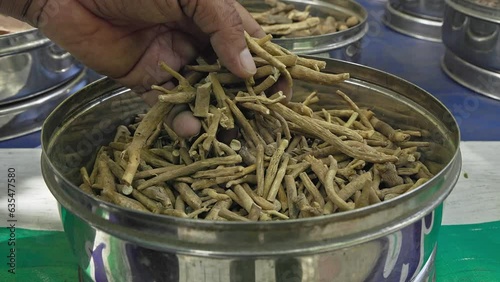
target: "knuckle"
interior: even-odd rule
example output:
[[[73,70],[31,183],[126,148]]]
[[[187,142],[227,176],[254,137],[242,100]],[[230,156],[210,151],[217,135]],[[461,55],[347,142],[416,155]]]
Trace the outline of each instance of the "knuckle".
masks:
[[[242,30],[242,20],[238,12],[234,6],[234,2],[225,0],[218,1],[210,0],[180,0],[181,7],[183,8],[184,13],[194,21],[200,28],[204,32],[208,34],[213,34],[222,30],[232,29],[236,28]]]

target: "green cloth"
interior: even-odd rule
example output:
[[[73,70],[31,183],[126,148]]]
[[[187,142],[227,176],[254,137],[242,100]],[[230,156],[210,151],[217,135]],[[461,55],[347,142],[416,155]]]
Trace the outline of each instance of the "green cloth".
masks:
[[[498,222],[470,225],[442,226],[439,235],[438,249],[436,265],[437,282],[491,282],[500,281],[500,221]],[[47,282],[78,281],[77,264],[64,233],[55,231],[36,231],[16,228],[16,275],[9,274],[6,256],[10,253],[7,241],[10,231],[6,228],[2,228],[0,232],[0,256],[3,260],[0,265],[0,281],[23,281],[36,282],[40,281]]]
[[[438,282],[496,282],[500,281],[500,221],[498,222],[469,225],[460,225],[442,226],[439,234],[436,267]]]
[[[78,271],[77,264],[64,233],[57,231],[36,231],[16,228],[16,272],[14,275],[8,272],[9,268],[6,256],[10,253],[7,239],[9,238],[10,232],[9,228],[3,227],[0,232],[0,268],[0,281],[7,281],[36,282],[40,281],[47,282],[61,282],[66,281],[71,282],[78,281]]]

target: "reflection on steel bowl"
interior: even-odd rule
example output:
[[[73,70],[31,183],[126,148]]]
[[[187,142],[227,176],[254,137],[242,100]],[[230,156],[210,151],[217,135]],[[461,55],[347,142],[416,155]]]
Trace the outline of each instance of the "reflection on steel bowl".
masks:
[[[341,99],[331,93],[338,89],[351,94],[351,98],[361,107],[367,107],[387,122],[408,128],[419,127],[429,131],[428,140],[440,144],[439,149],[428,153],[424,157],[442,165],[440,171],[428,182],[408,194],[358,210],[311,218],[290,220],[279,222],[219,222],[177,218],[134,211],[101,201],[82,192],[77,186],[80,182],[79,169],[84,166],[90,169],[98,148],[112,141],[118,125],[129,124],[134,114],[148,108],[133,92],[107,79],[92,84],[63,102],[47,119],[42,130],[42,173],[48,187],[60,204],[64,229],[75,253],[85,281],[228,281],[433,281],[437,236],[441,223],[442,203],[454,187],[460,172],[459,129],[452,115],[439,101],[423,90],[401,79],[386,73],[348,62],[328,59],[325,71],[331,73],[351,73],[351,79],[334,87],[298,82],[295,87],[308,90],[317,90],[324,102],[321,106],[328,109],[341,105]]]

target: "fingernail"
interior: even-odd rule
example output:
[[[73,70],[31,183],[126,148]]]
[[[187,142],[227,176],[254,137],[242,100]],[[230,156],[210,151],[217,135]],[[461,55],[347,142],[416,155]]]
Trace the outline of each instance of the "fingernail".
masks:
[[[243,67],[246,72],[250,75],[254,75],[256,72],[256,67],[254,61],[250,52],[247,47],[240,53],[240,60]]]

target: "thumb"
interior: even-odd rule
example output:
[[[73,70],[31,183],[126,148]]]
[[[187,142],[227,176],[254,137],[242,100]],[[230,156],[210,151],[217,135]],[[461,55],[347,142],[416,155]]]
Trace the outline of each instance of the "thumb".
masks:
[[[251,55],[246,45],[244,34],[244,23],[235,6],[236,2],[233,0],[220,1],[204,0],[186,0],[180,2],[184,13],[193,20],[196,25],[200,28],[202,32],[209,35],[212,46],[222,64],[237,76],[244,78],[252,76],[256,71],[256,67]]]

